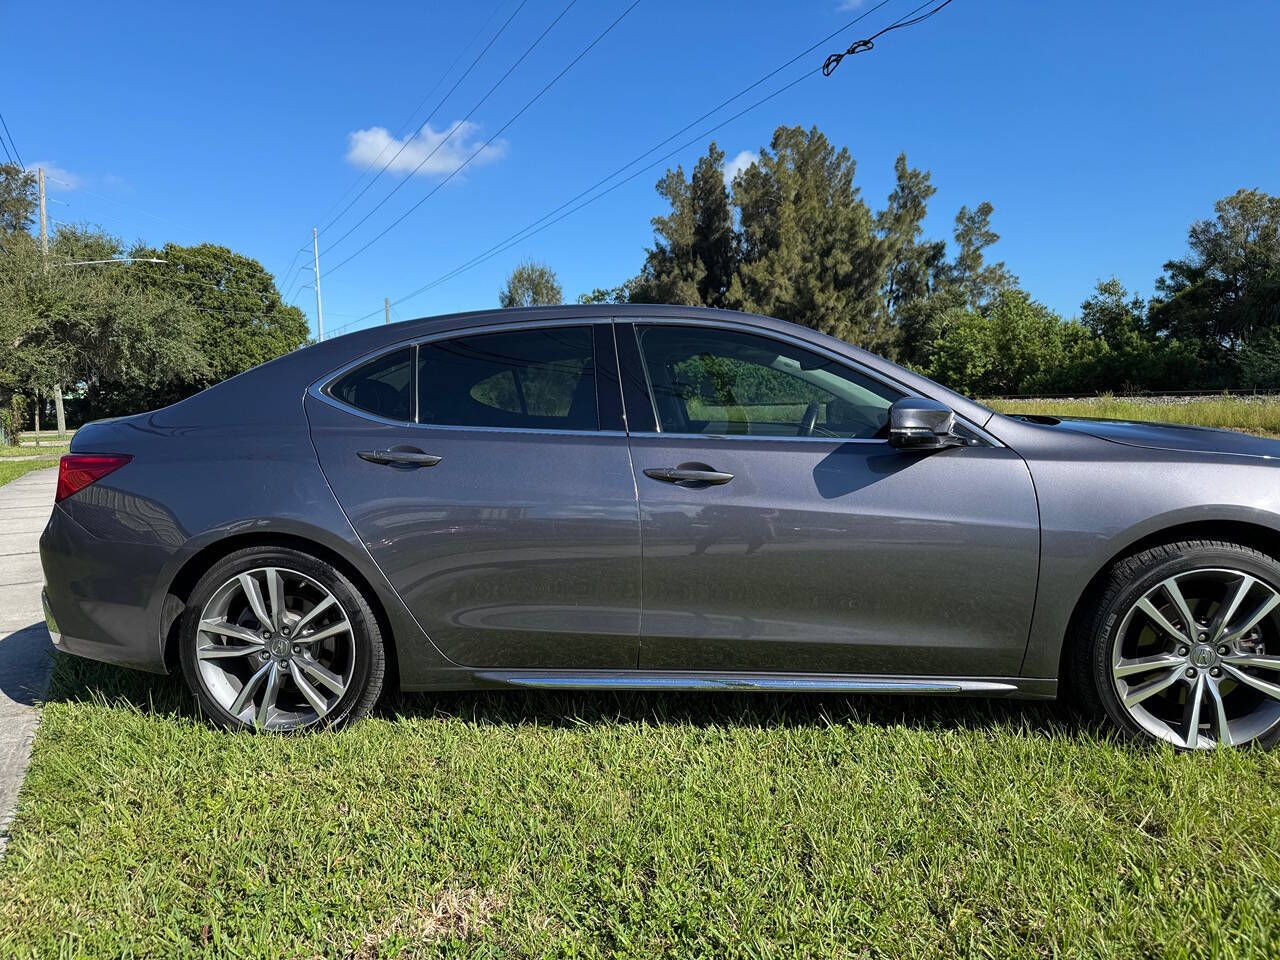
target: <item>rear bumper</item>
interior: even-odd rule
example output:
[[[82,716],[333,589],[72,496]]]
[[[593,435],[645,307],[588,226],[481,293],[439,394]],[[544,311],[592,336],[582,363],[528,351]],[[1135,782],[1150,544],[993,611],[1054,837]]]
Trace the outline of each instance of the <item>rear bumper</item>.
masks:
[[[166,672],[159,628],[159,609],[154,610],[157,581],[173,551],[154,545],[114,542],[94,536],[58,505],[54,509],[39,542],[45,584],[42,598],[46,623],[55,648],[68,654],[159,673]]]

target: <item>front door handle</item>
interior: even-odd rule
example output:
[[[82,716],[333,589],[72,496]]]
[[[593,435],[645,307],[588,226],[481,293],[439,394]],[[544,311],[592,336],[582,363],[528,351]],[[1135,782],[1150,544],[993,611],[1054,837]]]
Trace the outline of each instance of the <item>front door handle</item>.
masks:
[[[371,463],[420,467],[430,467],[440,463],[443,457],[418,451],[390,449],[386,450],[374,450],[357,452],[359,457]]]
[[[677,467],[657,468],[649,468],[642,471],[650,478],[664,482],[690,486],[717,485],[724,484],[735,478],[733,474],[715,470],[703,464],[682,464]]]

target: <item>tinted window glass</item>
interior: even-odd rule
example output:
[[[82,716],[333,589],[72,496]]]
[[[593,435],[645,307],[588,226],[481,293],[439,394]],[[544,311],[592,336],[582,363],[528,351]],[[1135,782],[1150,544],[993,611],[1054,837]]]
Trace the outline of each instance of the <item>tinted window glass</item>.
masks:
[[[345,375],[331,386],[330,392],[335,398],[354,407],[385,418],[402,421],[412,421],[411,400],[411,349],[405,348],[380,357]]]
[[[534,329],[445,340],[419,346],[419,422],[444,425],[582,430],[598,430],[592,330],[587,326]]]
[[[887,436],[888,409],[902,394],[874,380],[824,357],[771,338],[718,329],[676,326],[639,326],[640,349],[653,389],[655,403],[663,432],[764,436],[807,436],[841,438],[873,438]]]

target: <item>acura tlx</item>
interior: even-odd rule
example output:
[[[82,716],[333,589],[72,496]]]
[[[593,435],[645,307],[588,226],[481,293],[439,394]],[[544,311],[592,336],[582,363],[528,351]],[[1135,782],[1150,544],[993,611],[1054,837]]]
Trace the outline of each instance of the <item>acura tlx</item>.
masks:
[[[41,543],[47,622],[58,650],[153,672],[181,671],[208,720],[231,729],[286,731],[349,722],[370,710],[384,689],[578,688],[950,694],[1047,698],[1065,695],[1127,736],[1192,748],[1277,742],[1280,713],[1280,442],[1224,431],[1129,422],[1000,415],[908,370],[811,329],[762,317],[696,308],[602,305],[459,314],[363,330],[283,356],[160,411],[89,424],[75,434]]]

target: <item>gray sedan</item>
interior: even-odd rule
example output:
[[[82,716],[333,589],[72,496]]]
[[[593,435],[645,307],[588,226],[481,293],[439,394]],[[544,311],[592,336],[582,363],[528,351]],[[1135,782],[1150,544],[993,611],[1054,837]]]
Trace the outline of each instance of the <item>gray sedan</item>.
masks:
[[[1051,698],[1065,692],[1124,734],[1190,748],[1276,742],[1280,727],[1280,443],[1229,432],[1138,423],[1001,416],[901,367],[810,329],[762,317],[693,308],[605,305],[462,314],[364,330],[284,356],[170,407],[82,427],[62,463],[56,506],[41,541],[47,622],[59,650],[150,671],[181,671],[209,720],[228,728],[284,731],[347,722],[369,711],[384,689],[575,688],[949,694]]]

